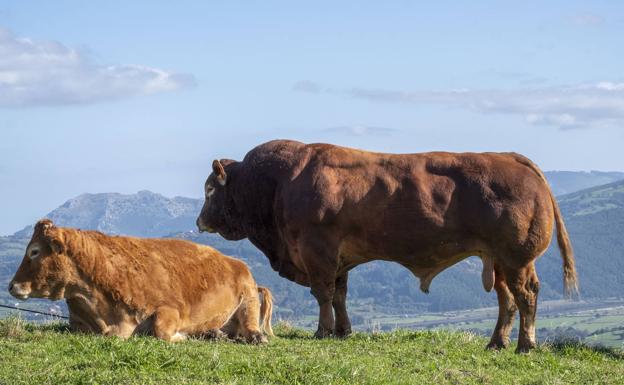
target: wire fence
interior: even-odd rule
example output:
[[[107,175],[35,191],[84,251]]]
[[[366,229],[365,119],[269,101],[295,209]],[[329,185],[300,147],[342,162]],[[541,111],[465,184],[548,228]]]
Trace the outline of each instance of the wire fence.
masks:
[[[4,308],[16,310],[23,312],[38,314],[48,316],[64,319],[68,319],[70,318],[66,316],[58,313],[47,312],[30,309],[26,309],[14,306],[0,304],[0,308]]]

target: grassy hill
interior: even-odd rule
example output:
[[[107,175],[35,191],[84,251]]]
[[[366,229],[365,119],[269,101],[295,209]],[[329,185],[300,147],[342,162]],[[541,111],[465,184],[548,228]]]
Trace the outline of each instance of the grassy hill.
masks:
[[[124,341],[116,338],[69,334],[62,324],[42,325],[26,324],[14,318],[0,321],[0,385],[35,384],[161,384],[402,384],[410,383],[443,384],[621,384],[624,377],[624,353],[620,350],[588,347],[576,344],[545,344],[526,356],[514,354],[513,347],[502,352],[484,351],[486,340],[468,333],[433,331],[408,332],[404,331],[370,334],[357,333],[347,340],[314,340],[310,333],[283,327],[276,327],[278,336],[263,346],[252,346],[224,341],[214,342],[191,340],[176,344],[169,344],[150,337],[139,337]]]

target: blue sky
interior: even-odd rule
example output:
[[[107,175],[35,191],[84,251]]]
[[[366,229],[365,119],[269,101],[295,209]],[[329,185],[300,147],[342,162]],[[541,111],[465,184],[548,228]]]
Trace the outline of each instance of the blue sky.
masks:
[[[255,145],[274,138],[328,142],[380,151],[396,152],[449,151],[518,151],[534,159],[544,170],[624,170],[624,3],[619,1],[435,2],[398,1],[226,2],[109,1],[100,3],[77,1],[0,1],[0,234],[12,233],[40,217],[69,198],[85,192],[134,192],[145,189],[167,194],[200,197],[212,158],[240,158]]]

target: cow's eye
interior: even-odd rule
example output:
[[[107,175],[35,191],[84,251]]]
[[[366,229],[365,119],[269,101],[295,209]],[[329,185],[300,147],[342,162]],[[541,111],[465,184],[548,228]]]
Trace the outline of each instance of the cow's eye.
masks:
[[[40,254],[40,250],[38,249],[32,249],[30,254],[30,258],[33,259],[37,258]]]
[[[214,187],[209,185],[209,186],[206,187],[206,196],[211,196],[215,189],[214,188]]]

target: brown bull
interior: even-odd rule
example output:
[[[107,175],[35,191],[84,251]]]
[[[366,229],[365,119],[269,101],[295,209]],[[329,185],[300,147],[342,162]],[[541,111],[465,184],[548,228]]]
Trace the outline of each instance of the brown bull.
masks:
[[[242,161],[222,160],[213,162],[213,171],[205,183],[206,201],[197,222],[200,230],[220,233],[225,239],[241,239],[246,237],[268,257],[273,268],[286,278],[310,287],[320,307],[317,337],[349,335],[351,326],[346,310],[347,277],[349,269],[372,260],[397,261],[420,279],[422,291],[427,292],[432,279],[440,272],[469,256],[480,256],[483,262],[483,284],[486,290],[496,289],[499,302],[499,318],[488,347],[496,349],[506,347],[516,310],[520,310],[519,351],[526,351],[535,346],[535,317],[539,283],[533,263],[549,246],[555,222],[558,232],[558,243],[563,257],[565,292],[576,289],[576,275],[572,250],[558,206],[541,171],[529,159],[514,153],[457,153],[385,154],[368,152],[325,144],[305,144],[293,141],[277,140],[260,145],[249,152]]]
[[[55,300],[66,299],[71,330],[117,336],[126,338],[134,334],[151,334],[168,341],[178,341],[190,336],[214,336],[225,331],[230,337],[243,338],[249,342],[258,343],[267,341],[259,326],[260,314],[266,334],[272,335],[271,322],[272,297],[268,289],[258,287],[245,263],[223,255],[214,249],[182,240],[148,239],[108,236],[98,232],[57,227],[49,220],[42,220],[36,224],[33,236],[27,248],[25,256],[9,287],[10,294],[21,300],[31,297]],[[263,299],[260,305],[259,291]]]

